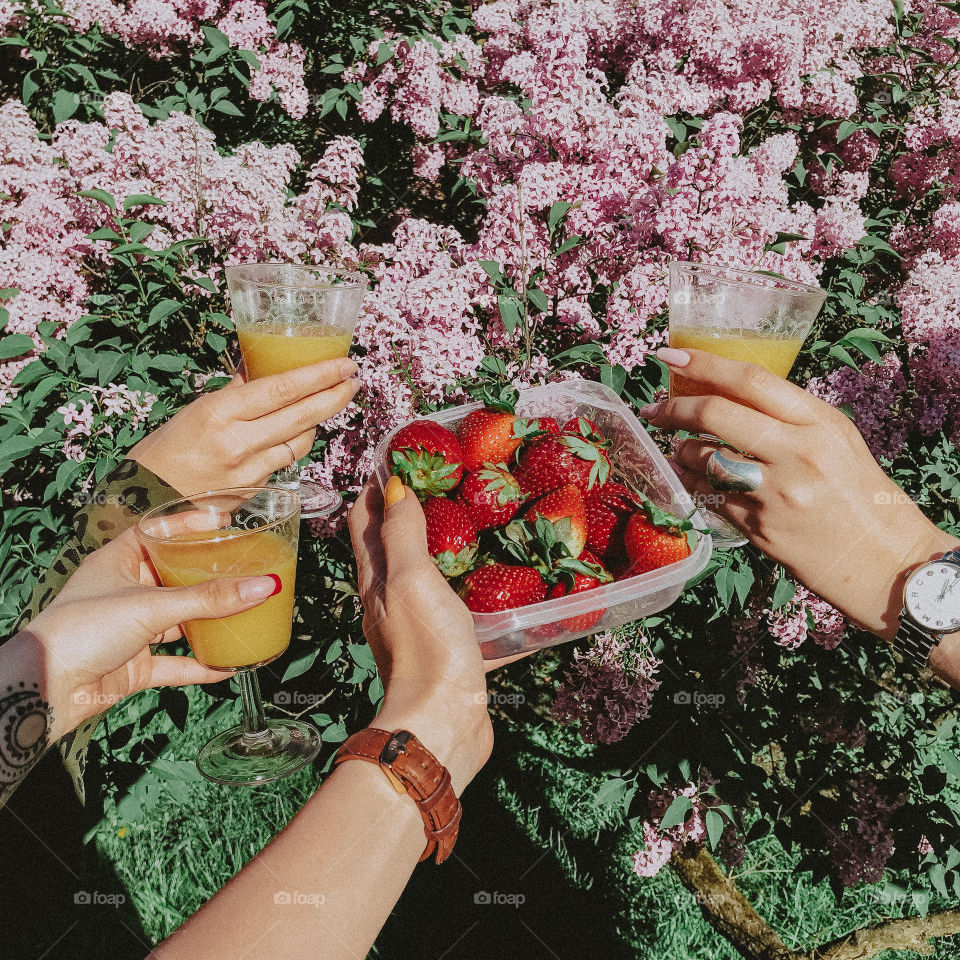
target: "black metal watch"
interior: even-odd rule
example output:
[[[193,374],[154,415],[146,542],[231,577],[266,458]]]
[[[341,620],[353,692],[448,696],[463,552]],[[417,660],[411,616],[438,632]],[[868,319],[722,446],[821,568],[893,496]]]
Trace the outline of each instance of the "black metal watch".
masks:
[[[960,629],[960,548],[945,554],[940,559],[922,564],[910,574],[905,584],[903,606],[899,618],[899,628],[892,642],[894,648],[904,660],[919,668],[927,666],[932,649],[939,644],[944,636]]]

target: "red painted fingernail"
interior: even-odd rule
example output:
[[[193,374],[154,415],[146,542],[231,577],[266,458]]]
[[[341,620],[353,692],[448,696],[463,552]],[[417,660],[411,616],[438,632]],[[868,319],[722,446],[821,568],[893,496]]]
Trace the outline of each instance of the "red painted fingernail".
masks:
[[[281,578],[278,575],[273,574],[269,575],[269,577],[274,581],[275,585],[274,589],[270,596],[276,595],[280,593],[283,587]]]

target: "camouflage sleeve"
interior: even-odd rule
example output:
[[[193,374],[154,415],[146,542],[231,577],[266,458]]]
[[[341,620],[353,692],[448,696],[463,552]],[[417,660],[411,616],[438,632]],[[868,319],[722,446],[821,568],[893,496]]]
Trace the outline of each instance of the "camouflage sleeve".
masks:
[[[125,459],[90,493],[87,504],[77,513],[73,521],[71,535],[60,551],[51,567],[41,576],[34,588],[29,602],[16,623],[15,629],[19,630],[50,603],[82,561],[85,556],[107,543],[135,523],[144,512],[180,497],[179,492],[134,460]],[[83,777],[87,748],[103,714],[87,721],[59,741],[57,745],[80,800],[84,802],[85,794]]]

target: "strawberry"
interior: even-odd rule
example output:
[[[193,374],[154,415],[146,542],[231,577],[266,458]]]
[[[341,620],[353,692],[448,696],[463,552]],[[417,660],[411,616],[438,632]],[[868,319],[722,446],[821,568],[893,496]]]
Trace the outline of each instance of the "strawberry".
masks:
[[[693,530],[689,519],[681,520],[667,513],[645,499],[643,509],[636,512],[629,519],[624,535],[624,543],[630,564],[623,577],[633,576],[681,561],[690,555],[692,549],[686,533]]]
[[[587,418],[581,417],[573,417],[566,421],[561,430],[562,433],[580,436],[595,442],[603,441],[605,439],[595,422]]]
[[[527,449],[520,466],[514,472],[523,492],[532,496],[540,496],[568,483],[574,484],[586,493],[592,486],[605,484],[611,471],[611,462],[605,448],[610,442],[594,443],[584,438],[562,433],[559,437],[545,436],[534,441]]]
[[[508,463],[521,444],[521,438],[515,434],[514,427],[517,419],[514,413],[497,409],[486,408],[471,412],[457,424],[456,435],[464,455],[464,468],[469,471],[476,471],[485,463]]]
[[[441,495],[455,488],[462,478],[463,470],[463,453],[456,437],[453,432],[431,420],[417,420],[401,428],[392,438],[387,451],[387,458],[391,471],[399,476],[421,498]]]
[[[518,418],[514,428],[515,435],[519,436],[524,444],[543,436],[557,436],[561,432],[557,419],[550,417],[536,417],[532,418]]]
[[[546,585],[540,574],[530,567],[495,563],[471,571],[464,579],[461,596],[469,609],[475,612],[496,612],[543,601],[546,595]]]
[[[526,511],[524,515],[524,520],[533,521],[539,516],[554,524],[558,541],[564,544],[572,557],[579,557],[585,547],[587,536],[587,523],[583,495],[580,489],[572,484],[567,484],[549,493]]]
[[[477,530],[469,515],[458,502],[441,497],[434,497],[427,500],[424,506],[426,525],[427,548],[438,568],[448,578],[459,576],[467,571],[472,565],[477,553]]]
[[[458,499],[472,519],[478,530],[501,526],[510,521],[517,512],[525,499],[515,478],[503,465],[484,464],[479,470],[466,474],[458,490]]]
[[[555,599],[593,589],[613,579],[600,562],[589,550],[584,550],[579,559],[581,564],[586,566],[589,572],[584,572],[582,568],[564,572],[549,590],[548,599]],[[589,630],[597,624],[607,610],[604,606],[599,609],[544,625],[538,629],[538,638],[554,639],[567,632],[581,633]]]
[[[538,417],[536,418],[531,418],[530,422],[535,425],[537,430],[547,435],[556,436],[561,432],[558,422],[554,417]]]
[[[622,484],[612,481],[600,486],[594,486],[585,496],[585,507],[587,522],[587,546],[598,555],[614,563],[626,561],[626,551],[623,539],[629,517],[640,506],[640,502],[634,493]]]

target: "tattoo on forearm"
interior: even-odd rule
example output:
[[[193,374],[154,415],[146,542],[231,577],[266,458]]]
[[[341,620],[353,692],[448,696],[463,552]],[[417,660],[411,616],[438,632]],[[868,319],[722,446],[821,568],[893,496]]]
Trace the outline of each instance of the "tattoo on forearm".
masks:
[[[39,693],[39,684],[21,683],[0,688],[0,806],[4,803],[38,760],[48,746],[48,734],[51,724],[51,708]]]

